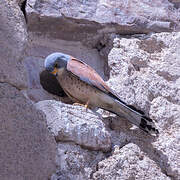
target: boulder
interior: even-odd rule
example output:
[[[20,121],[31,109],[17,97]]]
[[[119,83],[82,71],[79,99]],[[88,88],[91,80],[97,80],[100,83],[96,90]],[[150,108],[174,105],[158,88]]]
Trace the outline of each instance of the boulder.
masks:
[[[114,33],[129,34],[154,32],[171,31],[179,29],[178,10],[174,8],[174,4],[169,1],[157,0],[152,3],[144,0],[128,1],[118,1],[114,0],[98,1],[99,0],[91,1],[78,1],[54,0],[50,1],[28,0],[26,9],[29,27],[31,31],[42,32],[51,36],[58,38],[69,40],[83,40],[88,38],[87,35],[91,36],[92,38],[94,34],[97,38],[99,34],[110,33]],[[72,32],[78,32],[75,34]],[[59,31],[54,30],[58,29]]]
[[[89,149],[94,150],[109,151],[111,148],[111,137],[109,133],[106,129],[104,124],[100,118],[92,112],[90,110],[86,111],[84,107],[74,106],[62,103],[57,101],[51,100],[44,100],[46,101],[41,101],[35,104],[36,108],[37,108],[45,113],[48,128],[52,133],[55,137],[57,142],[62,141],[73,142]]]
[[[152,157],[153,161],[157,162],[165,174],[177,180],[180,174],[178,164],[180,164],[179,158],[180,154],[178,149],[179,143],[179,137],[180,125],[179,121],[180,115],[180,88],[179,84],[180,80],[180,66],[179,55],[180,33],[173,33],[161,33],[137,38],[133,37],[129,39],[121,37],[114,40],[114,47],[109,54],[110,78],[108,84],[116,91],[123,101],[142,110],[154,120],[160,132],[159,137],[153,140],[142,138],[147,142],[143,142],[140,135],[134,134],[134,130],[128,130],[128,126],[125,128],[126,132],[117,125],[116,121],[113,121],[113,127],[119,127],[119,130],[124,142],[131,142],[132,141],[137,144],[147,153]],[[113,143],[117,144],[117,141]]]
[[[15,86],[19,89],[23,89],[27,88],[27,76],[26,71],[24,67],[23,61],[25,54],[25,50],[27,46],[27,33],[26,26],[23,14],[18,5],[14,1],[10,1],[2,0],[0,3],[0,22],[1,26],[0,37],[0,55],[1,53],[0,60],[1,64],[0,69],[0,82],[6,82]]]
[[[55,170],[56,143],[53,137],[47,129],[45,123],[43,114],[39,111],[35,109],[33,105],[14,87],[6,83],[0,83],[0,140],[0,179],[5,180],[12,180],[16,179],[21,180],[31,180],[48,179]]]
[[[132,143],[129,143],[120,149],[116,146],[111,156],[104,160],[99,162],[98,165],[97,171],[93,174],[93,179],[95,180],[104,179],[102,180],[117,179],[117,180],[124,179],[154,179],[159,180],[163,179],[168,180],[172,179],[161,172],[161,168],[149,157],[143,152],[141,150],[138,146]]]
[[[69,143],[58,142],[57,148],[58,150],[56,158],[57,169],[56,173],[52,174],[51,180],[55,180],[59,179],[63,180],[72,179],[76,179],[80,180],[87,179],[91,179],[93,173],[94,171],[95,173],[98,162],[104,159],[106,157],[105,156],[102,152],[98,151],[90,151],[86,149],[82,149],[79,145],[74,145],[76,144],[67,142]]]

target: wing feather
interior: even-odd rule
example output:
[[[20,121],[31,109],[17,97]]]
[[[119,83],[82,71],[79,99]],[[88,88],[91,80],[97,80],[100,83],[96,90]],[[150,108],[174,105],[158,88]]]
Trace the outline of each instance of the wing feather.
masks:
[[[110,92],[111,90],[104,81],[95,70],[85,63],[77,59],[73,58],[68,62],[67,66],[67,70],[71,72],[75,75],[77,76],[83,81],[87,83],[92,86],[93,86],[106,93]]]

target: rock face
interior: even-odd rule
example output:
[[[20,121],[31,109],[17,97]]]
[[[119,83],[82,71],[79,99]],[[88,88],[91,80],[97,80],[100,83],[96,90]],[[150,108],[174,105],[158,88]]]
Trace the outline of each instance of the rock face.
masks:
[[[172,6],[174,5],[167,1],[159,0],[150,2],[143,0],[140,1],[136,0],[132,2],[126,1],[107,0],[97,1],[99,0],[83,1],[68,1],[64,0],[50,1],[28,0],[27,9],[28,14],[29,18],[29,26],[32,31],[41,31],[52,32],[52,36],[68,38],[78,40],[76,39],[82,40],[86,34],[107,33],[117,32],[122,34],[145,33],[154,31],[156,32],[171,31],[179,27],[179,23],[178,10]],[[59,34],[54,33],[54,28],[48,23],[50,18],[54,21],[55,28],[60,28]],[[72,33],[75,29],[80,32],[75,35]],[[55,21],[55,20],[59,19],[59,22]]]
[[[180,64],[179,57],[180,51],[179,14],[180,3],[176,0],[158,0],[154,1],[140,0],[129,1],[105,0],[98,1],[94,0],[71,1],[63,0],[17,0],[9,1],[1,0],[0,5],[0,115],[0,179],[5,180],[30,180],[49,179],[53,180],[64,179],[72,180],[79,179],[179,179],[180,175],[179,165],[180,161],[179,141],[180,123]],[[64,52],[82,60],[94,68],[106,80],[110,77],[108,84],[118,93],[122,100],[142,110],[154,120],[160,132],[159,137],[154,138],[149,136],[137,128],[133,127],[125,119],[99,109],[102,118],[88,109],[87,113],[83,107],[68,105],[72,103],[66,96],[54,77],[44,71],[44,58],[49,54],[56,51]],[[56,101],[61,99],[63,102]]]
[[[160,136],[152,144],[156,153],[151,152],[152,148],[149,152],[154,161],[158,162],[163,171],[170,177],[177,179],[180,175],[179,168],[179,159],[180,153],[178,149],[179,145],[178,139],[179,139],[180,124],[179,120],[180,116],[180,88],[179,84],[180,78],[180,68],[179,53],[180,33],[162,33],[158,34],[154,34],[148,37],[144,37],[144,39],[133,38],[129,39],[123,38],[116,38],[114,42],[114,47],[109,55],[109,64],[111,68],[111,76],[109,83],[124,101],[139,108],[147,113],[151,118],[155,120],[160,132]],[[147,149],[144,145],[143,150],[147,152]],[[130,140],[128,135],[127,139]],[[137,143],[137,141],[132,140]]]
[[[52,175],[51,180],[55,180],[59,179],[63,180],[72,179],[77,179],[81,180],[87,179],[91,179],[92,177],[93,172],[95,171],[97,167],[96,167],[98,162],[105,158],[105,155],[101,152],[95,151],[91,151],[83,149],[79,146],[72,143],[66,143],[60,142],[62,143],[58,143],[58,150],[56,159],[56,163],[58,168],[55,174]]]
[[[73,1],[59,0],[55,1],[37,0],[27,0],[26,7],[26,12],[29,40],[27,54],[33,61],[27,61],[27,64],[33,64],[32,69],[28,65],[29,71],[35,71],[33,76],[29,76],[30,81],[36,82],[36,89],[38,85],[38,78],[35,74],[39,74],[42,70],[42,61],[47,55],[53,52],[64,52],[82,60],[93,67],[106,81],[109,77],[108,61],[107,57],[109,52],[112,47],[112,40],[116,33],[125,34],[131,34],[168,31],[179,30],[179,22],[178,9],[174,7],[174,4],[168,1],[159,0],[152,3],[144,0],[131,2],[129,1],[103,0],[99,1],[84,1]],[[41,97],[39,100],[34,92],[26,92],[30,93],[31,99],[36,99],[36,102],[43,99]],[[39,90],[43,95],[44,91]],[[36,68],[40,66],[40,70]],[[35,97],[31,96],[34,94]]]
[[[71,141],[84,147],[88,148],[92,150],[97,150],[106,151],[110,150],[111,146],[111,140],[110,135],[106,129],[101,119],[100,119],[95,115],[91,112],[86,112],[85,108],[73,106],[71,105],[67,105],[63,103],[55,101],[51,101],[47,100],[48,101],[40,101],[40,102],[36,104],[36,107],[41,110],[46,114],[47,124],[49,129],[54,135],[56,139],[56,141]]]
[[[0,45],[0,121],[0,179],[5,180],[15,180],[13,179],[22,180],[31,180],[48,179],[55,170],[55,162],[56,144],[54,139],[49,132],[46,127],[43,114],[36,110],[32,103],[24,97],[20,90],[24,90],[28,87],[27,80],[27,73],[23,61],[27,44],[27,35],[26,26],[23,14],[15,1],[8,1],[2,0],[0,4]]]
[[[1,53],[0,60],[1,64],[0,69],[0,82],[7,82],[21,89],[22,89],[27,87],[27,77],[26,72],[23,65],[24,51],[27,45],[27,34],[24,17],[18,6],[12,1],[7,2],[6,0],[2,0],[0,3],[0,22],[1,26],[0,35],[0,55]]]
[[[93,179],[105,179],[103,180],[116,179],[118,180],[123,179],[153,179],[162,180],[160,179],[170,180],[170,178],[163,174],[157,164],[144,154],[138,146],[132,143],[129,143],[129,144],[125,146],[120,149],[117,147],[115,147],[114,151],[110,157],[98,163],[98,169],[93,175]]]
[[[29,180],[36,179],[34,180],[44,179],[48,179],[55,170],[55,161],[56,145],[54,140],[46,128],[43,116],[40,112],[33,107],[33,106],[17,89],[6,83],[0,83],[0,140],[0,179],[7,180],[11,180],[15,179],[22,180],[26,179]]]

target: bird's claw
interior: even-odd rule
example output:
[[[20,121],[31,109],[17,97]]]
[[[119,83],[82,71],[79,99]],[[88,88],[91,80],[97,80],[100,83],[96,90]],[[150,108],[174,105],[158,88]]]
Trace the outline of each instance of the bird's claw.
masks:
[[[86,112],[88,108],[88,104],[84,104],[86,105],[79,103],[73,103],[73,105],[77,106],[81,106],[86,108]]]

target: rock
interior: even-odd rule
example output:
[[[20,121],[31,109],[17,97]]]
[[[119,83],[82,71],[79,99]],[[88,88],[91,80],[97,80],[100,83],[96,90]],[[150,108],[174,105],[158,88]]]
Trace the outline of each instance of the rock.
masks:
[[[56,144],[54,138],[50,134],[47,129],[44,121],[44,117],[40,111],[36,110],[33,106],[17,89],[6,83],[0,83],[0,125],[0,139],[1,137],[0,146],[0,179],[7,180],[12,180],[16,179],[21,180],[31,180],[48,179],[55,170],[55,166]]]
[[[91,179],[91,176],[94,171],[96,171],[96,167],[98,162],[105,158],[105,155],[101,152],[95,151],[91,151],[83,149],[79,146],[72,143],[68,143],[59,142],[57,147],[58,149],[58,151],[56,159],[56,163],[58,168],[55,174],[52,175],[51,180],[66,179],[66,180],[69,179]]]
[[[160,133],[159,137],[156,139],[146,139],[147,144],[143,144],[144,135],[137,135],[129,130],[125,131],[119,128],[120,133],[119,133],[124,142],[132,142],[138,144],[144,152],[148,153],[152,158],[152,160],[156,162],[165,174],[172,178],[177,179],[180,175],[178,164],[180,164],[179,155],[179,137],[178,133],[180,129],[180,125],[179,121],[180,115],[180,87],[179,83],[180,81],[180,63],[178,59],[179,53],[180,33],[162,33],[138,38],[129,38],[131,39],[123,38],[115,39],[115,46],[109,55],[110,75],[110,79],[108,83],[116,91],[123,101],[136,107],[142,110],[147,114],[155,121]],[[113,121],[113,126],[117,132],[118,127],[120,127],[116,121]],[[118,134],[112,135],[113,139],[117,139]],[[117,140],[112,143],[117,144]],[[122,143],[118,143],[122,148]],[[128,127],[126,124],[123,125]]]
[[[11,84],[15,86],[19,89],[23,89],[27,87],[27,78],[25,69],[23,64],[24,52],[26,48],[27,42],[27,32],[24,17],[22,12],[19,7],[14,1],[10,1],[2,0],[0,3],[0,22],[1,26],[0,37],[0,55],[1,53],[0,59],[1,63],[0,70],[0,82],[6,82]]]
[[[158,96],[162,96],[168,99],[172,102],[179,104],[179,96],[180,90],[178,84],[180,73],[179,75],[180,64],[177,58],[179,51],[179,33],[163,33],[156,35],[152,35],[149,39],[142,40],[135,38],[129,39],[121,38],[120,48],[113,48],[109,56],[109,64],[111,68],[111,79],[109,83],[110,85],[113,83],[120,95],[127,103],[131,104],[139,101],[139,107],[143,108],[143,110],[148,110],[150,106],[148,101],[153,99]],[[131,91],[131,95],[125,92]],[[123,91],[124,87],[127,91]],[[151,53],[149,50],[146,49],[151,49]],[[150,47],[154,46],[153,49]]]
[[[171,178],[162,173],[161,170],[154,161],[153,161],[143,152],[141,150],[138,146],[132,143],[126,145],[120,149],[116,146],[112,156],[98,163],[98,169],[93,175],[93,179],[102,179],[106,180],[111,179],[160,179],[158,180],[163,179],[170,180]]]
[[[37,103],[36,102],[36,107],[41,110],[46,114],[47,125],[49,130],[52,132],[55,137],[57,141],[64,141],[73,142],[89,149],[94,150],[109,151],[111,147],[111,137],[107,130],[106,131],[105,126],[101,119],[97,116],[88,110],[88,112],[87,113],[84,107],[82,107],[74,106],[65,104],[57,101],[51,100],[47,100],[45,101],[41,101]]]
[[[133,2],[125,1],[108,0],[104,1],[75,1],[68,2],[65,0],[52,1],[48,1],[28,0],[26,9],[28,21],[28,25],[30,30],[35,32],[42,32],[50,34],[56,38],[74,40],[78,40],[78,41],[86,39],[88,34],[92,39],[94,34],[97,38],[99,34],[114,33],[129,34],[155,32],[170,31],[174,30],[179,29],[179,25],[178,10],[174,8],[174,4],[168,1],[158,0],[153,3],[142,0],[140,1],[131,1]],[[56,28],[60,31],[54,32]],[[78,32],[75,34],[72,32]]]
[[[164,155],[164,156],[161,157],[161,166],[165,168],[167,172],[168,175],[177,179],[180,175],[179,165],[180,161],[179,156],[180,158],[180,150],[179,152],[180,143],[179,141],[180,137],[179,133],[180,127],[180,120],[179,122],[180,116],[180,105],[175,104],[170,102],[165,98],[160,96],[154,99],[153,98],[152,105],[150,111],[154,119],[158,120],[159,126],[159,128],[162,133],[161,132],[161,137],[158,141],[154,143],[155,147],[162,151]],[[167,161],[169,163],[164,163]],[[164,157],[166,156],[167,158]]]
[[[178,9],[180,7],[180,3],[179,0],[168,0],[175,5],[173,6]]]
[[[117,1],[113,0],[99,1],[76,1],[54,0],[50,1],[42,0],[19,0],[7,1],[3,0],[0,4],[0,21],[1,25],[0,38],[1,65],[0,70],[0,139],[0,179],[6,180],[17,179],[49,179],[53,180],[64,179],[179,179],[180,175],[179,165],[180,161],[179,145],[180,115],[180,66],[179,55],[180,33],[176,32],[170,33],[161,33],[165,31],[179,31],[179,11],[180,3],[176,0],[160,0],[149,2],[144,0],[136,1]],[[100,110],[106,117],[100,118],[89,110],[86,112],[84,108],[65,104],[54,100],[64,100],[64,93],[54,77],[44,73],[44,60],[47,55],[57,51],[64,52],[82,60],[93,67],[106,80],[110,77],[108,83],[119,95],[122,100],[142,110],[154,120],[160,132],[159,137],[154,138],[149,136],[137,128],[132,127],[125,119]],[[112,46],[112,41],[115,37],[114,46],[109,55],[109,62],[107,56]],[[35,102],[37,110],[32,106]],[[46,129],[45,118],[49,131]],[[55,170],[55,157],[56,153],[56,171]],[[67,99],[66,103],[72,103]],[[151,32],[161,32],[155,34]],[[45,90],[53,94],[48,94]],[[54,136],[55,140],[50,134]]]

